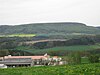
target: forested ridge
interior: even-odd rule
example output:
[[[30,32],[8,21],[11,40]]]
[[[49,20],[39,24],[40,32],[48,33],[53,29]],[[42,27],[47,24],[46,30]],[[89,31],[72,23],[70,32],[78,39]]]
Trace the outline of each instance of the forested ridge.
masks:
[[[100,32],[100,29],[97,27],[87,26],[86,24],[74,22],[63,22],[59,23],[38,23],[28,24],[16,25],[12,26],[8,25],[1,25],[0,28],[0,33],[1,35],[8,34],[68,34],[69,32],[69,34],[73,33],[88,34],[100,34],[99,30]]]

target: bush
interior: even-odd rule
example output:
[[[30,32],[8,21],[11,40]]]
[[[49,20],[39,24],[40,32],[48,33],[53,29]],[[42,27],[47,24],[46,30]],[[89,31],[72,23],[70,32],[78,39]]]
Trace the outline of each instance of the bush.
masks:
[[[91,55],[89,56],[89,60],[91,63],[95,63],[99,62],[99,55],[95,54],[97,55]]]

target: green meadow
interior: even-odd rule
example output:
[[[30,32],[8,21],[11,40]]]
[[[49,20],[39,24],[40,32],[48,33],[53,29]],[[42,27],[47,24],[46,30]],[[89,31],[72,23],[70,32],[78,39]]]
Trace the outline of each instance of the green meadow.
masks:
[[[91,50],[100,49],[100,44],[95,44],[97,45],[78,45],[74,46],[76,45],[72,46],[68,46],[58,47],[49,48],[43,49],[39,49],[31,48],[27,46],[26,47],[22,46],[20,46],[14,49],[19,50],[26,51],[34,53],[38,53],[45,52],[43,53],[50,51],[84,51]]]

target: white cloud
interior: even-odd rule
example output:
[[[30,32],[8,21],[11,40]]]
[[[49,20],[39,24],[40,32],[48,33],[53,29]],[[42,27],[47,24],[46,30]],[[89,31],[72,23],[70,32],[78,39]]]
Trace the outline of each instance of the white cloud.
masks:
[[[100,4],[99,6],[100,0],[0,0],[0,24],[15,24],[26,23],[43,22],[52,22],[63,21],[67,22],[71,21],[72,23],[72,21],[77,22],[81,22],[92,25],[98,25],[100,24],[99,22],[100,16],[99,12],[100,14]]]

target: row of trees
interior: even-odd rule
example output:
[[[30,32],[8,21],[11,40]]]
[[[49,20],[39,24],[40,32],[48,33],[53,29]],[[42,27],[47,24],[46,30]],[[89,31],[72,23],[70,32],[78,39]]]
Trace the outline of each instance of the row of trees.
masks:
[[[17,50],[12,50],[2,49],[4,50],[0,50],[0,57],[9,56],[7,55],[18,56],[27,56],[34,55],[34,54],[29,52]]]
[[[76,52],[69,54],[67,57],[67,62],[70,64],[80,64],[82,59],[80,52]],[[99,58],[100,60],[100,55],[98,54],[91,54],[86,57],[84,57],[84,59],[88,58],[89,63],[98,63],[100,61]]]

